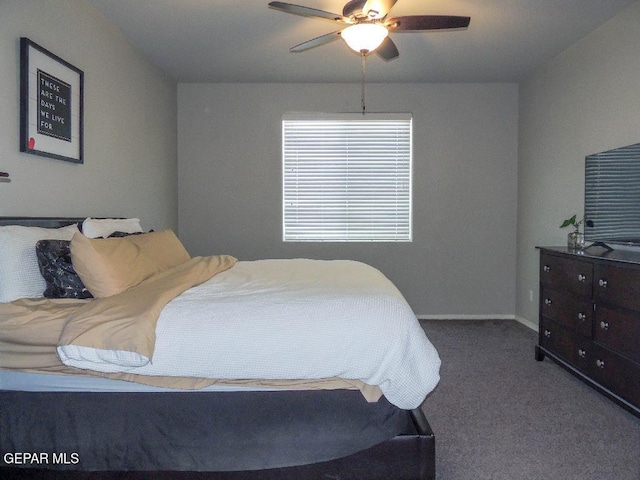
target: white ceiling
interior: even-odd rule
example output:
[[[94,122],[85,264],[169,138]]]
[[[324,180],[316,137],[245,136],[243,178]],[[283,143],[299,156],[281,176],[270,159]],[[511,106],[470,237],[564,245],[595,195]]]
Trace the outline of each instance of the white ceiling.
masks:
[[[360,82],[360,58],[340,40],[300,53],[289,53],[289,48],[309,39],[340,29],[334,22],[287,14],[267,7],[267,0],[88,0],[114,24],[144,55],[179,82]],[[636,1],[632,0],[399,0],[388,16],[431,14],[471,16],[471,23],[467,30],[418,33],[393,33],[392,37],[400,52],[400,57],[387,63],[374,54],[367,59],[366,74],[368,82],[516,82]],[[295,0],[291,3],[341,14],[345,0]]]

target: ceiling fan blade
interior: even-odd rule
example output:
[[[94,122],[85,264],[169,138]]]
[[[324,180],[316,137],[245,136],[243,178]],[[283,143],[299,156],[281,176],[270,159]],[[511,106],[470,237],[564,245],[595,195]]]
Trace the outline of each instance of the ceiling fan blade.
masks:
[[[320,36],[297,45],[291,48],[290,52],[296,53],[308,50],[315,47],[320,46],[340,38],[340,31],[336,31],[325,35]]]
[[[426,15],[418,15],[414,16],[404,16],[391,18],[384,22],[386,27],[391,31],[418,31],[429,30],[452,29],[467,28],[470,22],[470,17],[462,16]]]
[[[370,19],[380,19],[384,18],[388,14],[391,9],[397,2],[397,0],[367,0],[362,9],[363,14],[367,16]]]
[[[352,22],[350,19],[341,15],[312,8],[277,1],[273,1],[268,4],[269,7],[283,12],[307,17],[324,19],[341,23],[351,24]]]
[[[375,51],[378,55],[386,61],[393,60],[399,56],[399,52],[395,44],[391,39],[391,38],[387,36],[380,45]]]

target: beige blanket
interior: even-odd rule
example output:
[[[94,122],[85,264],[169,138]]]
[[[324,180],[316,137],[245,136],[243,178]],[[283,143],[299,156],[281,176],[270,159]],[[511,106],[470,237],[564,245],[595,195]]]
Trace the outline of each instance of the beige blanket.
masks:
[[[225,380],[184,377],[155,377],[124,373],[104,373],[78,369],[62,364],[55,349],[61,345],[72,345],[108,350],[136,352],[148,359],[152,359],[155,343],[155,326],[161,311],[168,302],[186,290],[233,266],[236,260],[229,256],[212,256],[208,257],[196,257],[183,264],[153,276],[127,291],[105,298],[90,300],[58,299],[23,299],[7,304],[0,304],[0,368],[45,373],[76,374],[105,377],[135,382],[153,386],[186,389],[197,389],[216,384],[273,388],[302,389],[359,389],[368,401],[377,401],[381,395],[380,389],[356,380],[332,379],[306,380]]]
[[[56,352],[57,346],[71,344],[88,347],[129,351],[152,358],[155,342],[155,325],[162,309],[172,299],[186,290],[207,280],[216,274],[232,267],[236,260],[229,256],[194,257],[182,264],[164,271],[119,294],[99,299],[89,300],[61,299],[22,299],[9,303],[0,304],[0,368],[23,369],[45,369],[49,371],[60,371],[70,368],[62,364]]]
[[[232,267],[237,260],[231,256],[221,255],[220,256],[198,257],[193,258],[184,263],[154,275],[134,287],[112,296],[96,299],[84,305],[68,317],[58,342],[59,346],[71,345],[107,350],[117,350],[138,353],[150,360],[154,354],[156,323],[163,308],[168,302],[188,289],[204,282],[216,274]]]

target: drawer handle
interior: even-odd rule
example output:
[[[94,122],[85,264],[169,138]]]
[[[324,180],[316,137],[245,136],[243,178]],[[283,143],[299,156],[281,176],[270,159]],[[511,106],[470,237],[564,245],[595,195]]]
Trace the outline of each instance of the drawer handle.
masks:
[[[598,283],[599,286],[603,288],[607,288],[607,281],[603,279],[600,279]]]
[[[605,367],[605,362],[603,360],[597,359],[596,362],[597,367],[601,369],[604,369]]]
[[[583,282],[587,281],[586,280],[586,275],[580,274],[577,275],[578,281]]]
[[[543,271],[546,273],[550,272],[551,269],[550,266],[546,265],[543,266]]]
[[[579,349],[578,352],[579,357],[581,358],[585,358],[586,356],[586,351],[582,349]]]
[[[609,323],[607,322],[601,321],[600,323],[600,327],[604,330],[608,330],[609,328]]]
[[[544,305],[551,306],[552,304],[552,300],[549,298],[545,298],[544,303],[546,304]]]
[[[544,336],[548,338],[552,337],[551,336],[551,332],[549,330],[545,329],[544,332]]]
[[[582,321],[585,321],[586,319],[586,315],[584,313],[580,312],[578,314],[578,319]]]

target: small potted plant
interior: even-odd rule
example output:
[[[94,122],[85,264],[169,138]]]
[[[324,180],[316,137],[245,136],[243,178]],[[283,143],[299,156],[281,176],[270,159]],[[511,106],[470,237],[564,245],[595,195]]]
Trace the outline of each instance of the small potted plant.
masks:
[[[574,226],[574,231],[569,233],[567,242],[568,248],[573,249],[580,249],[584,248],[585,242],[584,237],[584,233],[580,233],[580,227],[584,222],[584,217],[577,222],[577,214],[574,214],[573,216],[563,221],[559,228],[565,228],[569,226]]]

